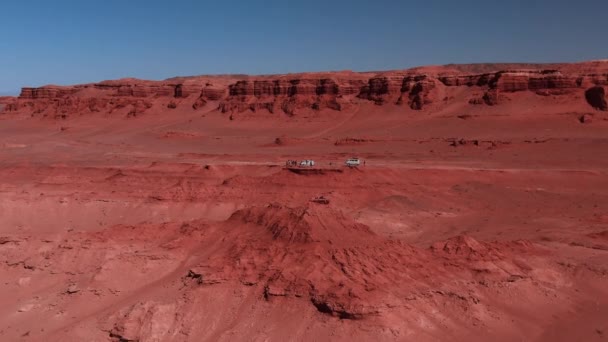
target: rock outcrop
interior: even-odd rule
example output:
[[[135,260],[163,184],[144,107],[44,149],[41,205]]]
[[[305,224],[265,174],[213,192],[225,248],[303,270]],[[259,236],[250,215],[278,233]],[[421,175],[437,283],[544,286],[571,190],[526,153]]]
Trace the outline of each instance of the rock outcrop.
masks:
[[[244,112],[282,113],[292,116],[301,113],[313,113],[325,110],[341,111],[350,106],[368,101],[377,105],[402,105],[414,110],[426,110],[441,98],[447,103],[451,99],[443,96],[445,89],[459,87],[471,90],[473,96],[468,98],[468,104],[498,106],[510,93],[531,92],[541,96],[559,96],[578,92],[583,93],[590,106],[607,111],[604,87],[608,82],[608,63],[587,62],[576,64],[537,65],[538,69],[531,69],[532,65],[526,65],[527,69],[508,69],[478,74],[465,73],[469,70],[491,70],[493,65],[485,65],[482,69],[465,66],[425,67],[401,71],[357,73],[353,72],[314,73],[262,76],[200,76],[175,78],[162,81],[149,81],[134,79],[124,79],[72,86],[58,86],[52,85],[35,88],[23,88],[19,97],[3,100],[3,111],[62,118],[98,112],[109,114],[116,113],[128,116],[143,114],[160,102],[159,111],[174,107],[211,110],[229,114],[232,119]]]
[[[46,86],[45,87],[35,88],[22,88],[21,92],[19,97],[25,99],[50,99],[68,96],[78,91],[78,87]]]
[[[432,91],[436,88],[435,81],[424,75],[420,76],[410,76],[403,79],[402,87],[401,90],[402,96],[398,102],[403,102],[402,97],[407,93],[408,105],[415,110],[421,110],[424,106],[433,102],[433,96]]]
[[[593,107],[600,110],[608,111],[608,104],[606,98],[605,89],[600,86],[595,86],[590,88],[585,91],[585,97],[588,103]]]
[[[220,103],[219,108],[222,113],[265,110],[274,113],[280,110],[289,115],[294,115],[300,109],[322,110],[326,108],[338,111],[342,109],[346,97],[357,94],[363,85],[363,81],[358,79],[350,79],[344,80],[321,77],[317,78],[284,78],[264,80],[242,80],[228,86],[228,96]]]
[[[372,101],[379,106],[388,103],[392,103],[400,105],[406,102],[410,108],[417,110],[421,110],[424,105],[432,102],[430,94],[435,87],[435,81],[426,75],[411,75],[399,76],[392,75],[386,76],[370,78],[367,85],[363,86],[358,95],[359,98]]]
[[[438,80],[447,86],[456,86],[479,87],[487,89],[481,100],[472,98],[469,102],[473,104],[477,104],[484,103],[488,105],[497,105],[500,101],[500,93],[510,93],[524,91],[531,91],[541,95],[560,95],[580,88],[585,84],[603,84],[606,80],[607,75],[585,74],[567,74],[558,70],[548,69],[542,70],[507,70],[494,73],[490,73],[475,75],[440,76]]]

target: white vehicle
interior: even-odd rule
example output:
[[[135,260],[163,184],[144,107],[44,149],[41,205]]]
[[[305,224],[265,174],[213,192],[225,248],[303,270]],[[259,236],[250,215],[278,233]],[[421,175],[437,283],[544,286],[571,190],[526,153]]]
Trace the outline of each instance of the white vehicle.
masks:
[[[345,165],[349,167],[356,167],[360,165],[361,163],[360,159],[354,157],[347,160],[346,159]]]
[[[299,165],[301,167],[313,167],[315,164],[314,160],[302,160]]]

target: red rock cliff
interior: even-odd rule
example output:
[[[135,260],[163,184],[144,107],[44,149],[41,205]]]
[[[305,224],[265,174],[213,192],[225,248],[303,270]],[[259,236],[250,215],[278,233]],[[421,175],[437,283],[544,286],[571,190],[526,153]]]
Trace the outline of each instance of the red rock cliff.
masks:
[[[24,87],[19,97],[3,100],[3,111],[48,115],[65,118],[71,115],[97,112],[118,113],[135,116],[145,112],[157,103],[156,99],[165,99],[169,104],[164,109],[177,107],[176,101],[186,104],[195,110],[205,108],[225,113],[235,113],[263,111],[297,116],[298,112],[328,110],[340,111],[358,102],[367,101],[380,105],[406,106],[414,110],[424,110],[442,100],[450,100],[442,95],[445,89],[453,87],[471,88],[482,92],[484,96],[469,98],[469,103],[495,105],[501,103],[503,94],[528,91],[541,95],[561,95],[579,91],[593,108],[605,110],[605,94],[597,89],[608,84],[608,62],[588,62],[576,64],[562,64],[536,65],[536,70],[527,64],[524,70],[515,65],[498,65],[507,69],[476,74],[466,72],[470,70],[492,70],[493,65],[466,65],[435,67],[424,67],[401,71],[356,73],[352,72],[313,73],[267,76],[204,76],[176,78],[163,81],[149,81],[134,79],[124,79],[72,86],[45,86],[36,88]]]

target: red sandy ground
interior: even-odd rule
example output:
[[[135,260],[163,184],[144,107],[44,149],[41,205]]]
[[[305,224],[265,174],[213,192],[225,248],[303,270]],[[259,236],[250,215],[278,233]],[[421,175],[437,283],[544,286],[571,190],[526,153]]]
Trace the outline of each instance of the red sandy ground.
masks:
[[[417,113],[393,105],[379,106],[363,101],[345,112],[322,111],[311,117],[248,113],[233,121],[210,106],[202,112],[185,105],[169,110],[162,106],[134,119],[85,115],[61,121],[4,114],[0,123],[0,341],[203,341],[264,340],[559,341],[602,341],[608,337],[608,114],[590,109],[583,101],[561,102],[526,92],[512,95],[508,103],[495,106],[456,105]],[[314,159],[319,167],[334,168],[353,154],[366,160],[364,167],[299,175],[283,168],[286,159]],[[331,200],[327,206],[309,201],[318,195]],[[581,114],[593,113],[592,123],[580,123]]]

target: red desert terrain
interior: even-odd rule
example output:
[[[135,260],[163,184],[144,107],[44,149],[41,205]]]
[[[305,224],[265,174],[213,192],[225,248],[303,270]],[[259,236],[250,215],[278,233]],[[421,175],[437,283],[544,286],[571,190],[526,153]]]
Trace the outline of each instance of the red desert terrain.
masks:
[[[0,275],[0,341],[265,341],[310,340],[326,341],[606,341],[608,334],[608,60],[570,64],[486,64],[434,66],[387,72],[335,72],[256,76],[236,75],[181,77],[160,81],[125,79],[78,85],[23,88],[19,97],[0,97]],[[315,160],[313,168],[285,168],[286,160]],[[347,158],[359,157],[366,164],[350,169],[343,164]]]

